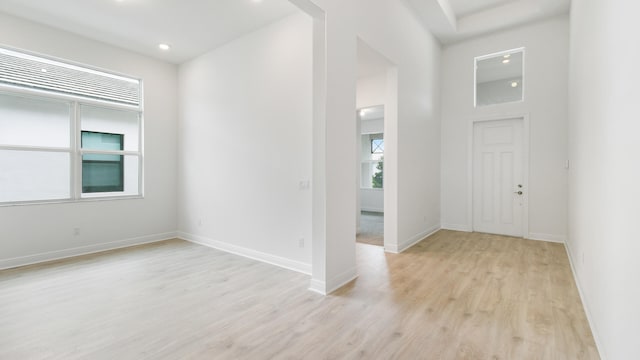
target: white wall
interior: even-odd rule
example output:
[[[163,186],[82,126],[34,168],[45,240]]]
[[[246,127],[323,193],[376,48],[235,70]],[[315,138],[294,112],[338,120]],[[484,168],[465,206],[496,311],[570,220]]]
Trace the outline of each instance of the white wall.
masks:
[[[360,188],[360,209],[363,211],[380,212],[384,212],[384,191],[381,189],[374,189]]]
[[[396,216],[393,227],[387,226],[389,210],[385,215],[385,243],[388,231],[395,235],[396,250],[406,247],[440,226],[440,152],[439,83],[440,46],[430,33],[425,29],[405,2],[382,0],[359,0],[346,2],[341,0],[313,0],[323,13],[318,17],[326,19],[326,31],[322,32],[325,43],[326,56],[313,58],[326,65],[326,92],[318,95],[324,105],[318,112],[320,123],[314,129],[314,143],[314,168],[326,170],[314,176],[315,183],[323,188],[314,190],[314,213],[314,241],[312,287],[321,292],[330,291],[356,276],[355,251],[356,173],[353,168],[356,161],[356,124],[352,121],[355,108],[357,39],[360,39],[395,65],[396,69],[388,74],[387,91],[398,95],[396,104],[385,103],[385,141],[386,149],[385,208],[392,207]],[[321,228],[317,232],[315,223]],[[394,126],[386,127],[394,121]],[[388,117],[387,110],[393,115]]]
[[[145,126],[145,199],[96,201],[88,202],[0,207],[0,268],[136,243],[174,237],[176,226],[176,180],[177,70],[175,66],[81,37],[6,15],[0,13],[0,44],[74,61],[142,78],[144,82]],[[74,235],[74,228],[79,228],[80,235]]]
[[[361,122],[361,128],[360,130],[361,134],[374,134],[383,133],[384,131],[384,120],[385,119],[381,118],[380,119],[376,119],[364,120]],[[370,149],[370,147],[367,148]]]
[[[469,231],[473,225],[468,212],[470,206],[468,182],[470,176],[469,169],[470,123],[475,120],[514,115],[528,115],[530,127],[530,149],[529,188],[524,190],[529,192],[529,237],[543,240],[564,241],[567,233],[567,176],[565,166],[567,158],[567,96],[568,40],[568,18],[564,16],[542,22],[459,43],[446,47],[443,52],[442,113],[442,224],[444,228]],[[474,108],[474,57],[525,46],[524,102],[519,102]]]
[[[378,105],[384,105],[386,100],[387,77],[386,73],[382,73],[378,74],[357,79],[356,98],[356,106],[358,109],[370,107]]]
[[[637,105],[640,94],[637,82],[640,77],[640,48],[637,38],[640,28],[637,16],[640,6],[636,3],[623,0],[584,0],[573,2],[571,20],[570,113],[569,149],[571,165],[569,173],[569,235],[568,247],[577,280],[602,359],[640,359],[640,351],[637,341],[640,330],[640,287],[637,282],[640,277],[640,244],[637,225],[640,212],[640,168],[637,163],[640,152],[638,113]]]
[[[300,190],[300,183],[311,179],[312,55],[312,21],[307,15],[299,13],[224,45],[180,66],[179,74],[181,111],[180,130],[179,229],[183,237],[306,272],[310,272],[311,252],[311,193],[308,188]],[[305,245],[300,247],[300,239],[304,239]]]

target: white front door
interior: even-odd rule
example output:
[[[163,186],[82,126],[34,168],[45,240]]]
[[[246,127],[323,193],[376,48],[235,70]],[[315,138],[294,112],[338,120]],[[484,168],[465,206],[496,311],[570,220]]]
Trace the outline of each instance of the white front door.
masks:
[[[523,143],[523,118],[516,119],[476,122],[473,131],[473,231],[523,237],[523,222],[524,190],[523,164],[524,160]]]

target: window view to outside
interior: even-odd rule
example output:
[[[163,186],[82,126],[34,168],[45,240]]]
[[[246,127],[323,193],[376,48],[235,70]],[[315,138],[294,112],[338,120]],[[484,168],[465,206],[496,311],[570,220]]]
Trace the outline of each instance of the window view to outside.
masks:
[[[124,156],[120,155],[104,154],[85,154],[82,158],[82,189],[83,193],[124,191]],[[96,150],[123,150],[124,140],[124,134],[113,134],[82,131],[82,148]]]
[[[384,140],[382,132],[377,134],[366,134],[362,135],[362,142],[363,144],[361,166],[361,188],[383,188],[383,174]]]
[[[372,178],[372,188],[383,188],[383,157],[381,156],[379,162],[375,166],[375,172]],[[384,138],[378,139],[372,139],[371,142],[372,154],[384,155]]]

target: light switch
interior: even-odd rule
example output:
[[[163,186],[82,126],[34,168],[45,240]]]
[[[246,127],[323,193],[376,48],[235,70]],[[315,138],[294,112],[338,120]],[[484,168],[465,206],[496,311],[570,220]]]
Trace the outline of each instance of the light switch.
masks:
[[[301,180],[299,183],[299,190],[308,190],[310,187],[310,181],[308,180]]]

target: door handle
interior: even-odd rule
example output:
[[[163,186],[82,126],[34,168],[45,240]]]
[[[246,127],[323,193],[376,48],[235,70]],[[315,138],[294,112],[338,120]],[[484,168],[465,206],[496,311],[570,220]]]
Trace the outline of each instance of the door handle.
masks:
[[[517,191],[515,192],[514,193],[514,194],[521,195],[524,193],[521,191]]]

